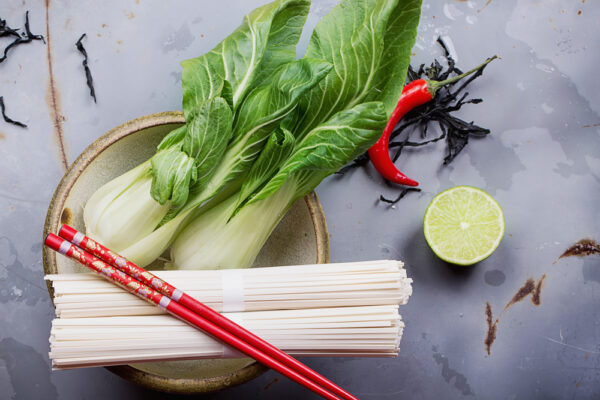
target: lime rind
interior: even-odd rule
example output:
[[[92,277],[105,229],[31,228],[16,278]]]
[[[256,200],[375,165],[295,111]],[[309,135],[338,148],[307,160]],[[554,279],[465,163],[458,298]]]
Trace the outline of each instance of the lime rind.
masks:
[[[435,254],[444,261],[459,265],[472,265],[486,258],[494,252],[500,243],[504,234],[505,224],[503,212],[497,201],[481,189],[469,186],[458,186],[446,190],[436,195],[427,208],[424,219],[424,232],[427,243]]]

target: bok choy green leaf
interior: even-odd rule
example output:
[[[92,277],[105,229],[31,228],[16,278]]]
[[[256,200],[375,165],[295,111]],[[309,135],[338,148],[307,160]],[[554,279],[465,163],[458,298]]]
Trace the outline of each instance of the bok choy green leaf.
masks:
[[[328,119],[337,112],[367,101],[382,101],[389,116],[396,104],[402,91],[410,59],[410,51],[415,41],[420,9],[420,0],[378,0],[374,1],[354,0],[344,0],[318,23],[311,37],[305,57],[313,57],[328,61],[334,65],[334,72],[328,75],[301,103],[302,116],[295,130],[296,137],[301,138],[312,129]]]
[[[354,154],[361,154],[369,148],[380,135],[387,118],[382,102],[369,102],[358,105],[350,110],[340,111],[329,120],[308,133],[301,142],[297,144],[292,153],[279,167],[279,171],[268,182],[263,188],[250,196],[247,205],[266,198],[271,195],[281,187],[286,180],[291,179],[295,182],[297,191],[294,200],[307,194],[323,179],[354,159]],[[254,176],[250,175],[244,183],[250,186]]]
[[[210,199],[220,192],[224,187],[249,169],[262,150],[267,139],[279,125],[284,117],[293,111],[302,95],[311,89],[328,74],[331,69],[331,65],[324,61],[313,59],[302,59],[281,66],[275,72],[273,77],[251,91],[238,110],[233,130],[232,138],[227,150],[205,190],[198,191],[194,188],[195,195],[185,207],[189,209],[197,206]]]
[[[153,179],[151,191],[152,197],[161,205],[171,199],[171,208],[177,210],[187,202],[191,184],[201,188],[209,180],[225,151],[228,142],[231,136],[233,115],[229,104],[223,97],[216,97],[200,104],[193,120],[186,125],[185,134],[181,135],[177,129],[174,135],[169,140],[174,141],[177,134],[181,136],[181,140],[158,152],[151,160]]]
[[[193,117],[199,103],[214,96],[225,79],[231,84],[232,91],[233,109],[237,109],[244,97],[254,86],[257,76],[262,76],[261,80],[282,64],[295,60],[296,56],[295,48],[310,7],[310,0],[280,0],[268,4],[253,11],[244,17],[242,25],[209,52],[199,57],[182,62],[183,110],[187,121]]]
[[[286,160],[293,150],[294,146],[294,137],[290,131],[280,126],[279,128],[272,133],[261,153],[250,169],[246,178],[240,190],[238,201],[236,208],[237,209],[256,191],[264,185],[271,176],[277,172],[281,164]]]

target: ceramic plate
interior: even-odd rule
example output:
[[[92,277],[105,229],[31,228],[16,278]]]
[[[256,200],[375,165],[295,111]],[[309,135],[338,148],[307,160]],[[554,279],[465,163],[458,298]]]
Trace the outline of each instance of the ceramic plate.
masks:
[[[57,187],[49,207],[44,229],[44,236],[51,232],[56,232],[62,223],[67,223],[83,231],[83,206],[86,201],[99,186],[118,176],[152,156],[158,143],[170,131],[184,122],[183,114],[179,112],[165,112],[138,118],[121,125],[105,134],[85,150],[71,166]],[[196,360],[138,364],[126,366],[109,367],[108,369],[132,381],[157,390],[179,393],[202,393],[214,391],[245,382],[261,374],[265,370],[263,366],[249,359],[229,360]],[[260,266],[324,263],[329,261],[329,247],[327,230],[323,213],[316,194],[312,193],[294,205],[282,220],[265,245],[254,264]],[[43,258],[45,274],[83,272],[84,268],[44,247]],[[162,269],[161,262],[157,261],[147,269]],[[49,285],[50,296],[52,291]]]

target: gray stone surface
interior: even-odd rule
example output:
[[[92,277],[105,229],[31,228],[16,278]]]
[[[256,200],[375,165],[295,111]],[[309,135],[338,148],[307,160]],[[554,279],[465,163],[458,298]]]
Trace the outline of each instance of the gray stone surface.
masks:
[[[444,145],[409,154],[398,163],[402,170],[422,183],[423,193],[409,195],[393,209],[377,202],[379,192],[393,196],[397,189],[385,186],[371,168],[326,180],[318,188],[330,228],[333,262],[391,257],[403,259],[414,282],[414,295],[402,311],[407,327],[397,359],[305,359],[309,365],[364,399],[445,398],[527,399],[534,398],[600,398],[599,258],[555,260],[568,245],[584,237],[600,238],[598,204],[600,176],[600,91],[596,70],[600,62],[599,12],[593,1],[480,0],[476,1],[425,1],[413,63],[429,62],[440,55],[434,40],[440,35],[451,38],[460,67],[471,67],[496,52],[501,57],[469,91],[485,99],[483,104],[465,107],[459,114],[493,130],[490,137],[474,141],[449,167],[440,166]],[[140,388],[100,368],[51,373],[47,355],[49,326],[54,313],[42,278],[41,233],[47,205],[65,167],[93,140],[112,127],[140,115],[180,108],[180,61],[204,53],[236,27],[244,14],[265,1],[245,0],[160,2],[147,0],[63,1],[2,0],[0,15],[14,25],[22,25],[25,10],[30,10],[32,31],[46,35],[46,14],[48,18],[55,94],[49,88],[48,48],[39,41],[16,49],[0,67],[0,95],[4,95],[9,115],[30,125],[26,130],[0,123],[0,399],[34,399],[177,398]],[[494,196],[504,208],[507,226],[504,242],[490,258],[471,268],[454,268],[440,261],[429,251],[422,234],[422,216],[429,201],[439,191],[458,184],[479,186]],[[312,399],[316,396],[271,372],[247,384],[205,398],[216,399]],[[528,277],[547,275],[539,308],[524,300],[503,314],[490,356],[484,351],[485,303],[489,301],[496,315]],[[99,103],[91,102],[74,42],[84,31]],[[307,25],[309,31],[336,1],[315,0]],[[304,50],[309,36],[305,34],[299,47]]]

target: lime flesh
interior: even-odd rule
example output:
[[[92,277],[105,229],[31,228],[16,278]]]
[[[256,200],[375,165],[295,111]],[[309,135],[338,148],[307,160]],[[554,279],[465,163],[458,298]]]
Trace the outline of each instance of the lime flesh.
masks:
[[[451,263],[461,265],[470,265],[478,262],[489,256],[498,246],[503,236],[505,227],[502,209],[492,197],[480,189],[466,186],[456,186],[440,193],[432,200],[426,211],[424,219],[424,232],[426,240],[433,251],[439,258]]]

